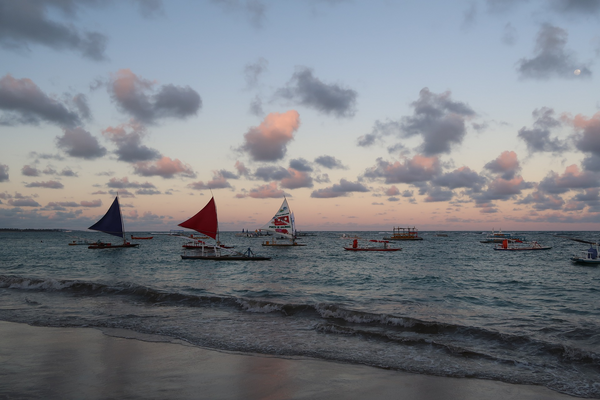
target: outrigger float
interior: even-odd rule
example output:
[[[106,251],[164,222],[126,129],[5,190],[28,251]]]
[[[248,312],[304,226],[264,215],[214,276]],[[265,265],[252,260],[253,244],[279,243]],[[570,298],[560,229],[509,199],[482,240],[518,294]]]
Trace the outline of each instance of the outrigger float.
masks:
[[[351,247],[344,247],[345,250],[350,251],[378,251],[389,252],[398,251],[402,248],[396,248],[388,247],[389,240],[368,240],[369,242],[378,243],[382,243],[382,247],[364,246],[358,246],[358,239],[354,239]]]
[[[533,241],[528,243],[517,244],[513,242],[509,242],[506,238],[501,245],[494,246],[494,250],[505,251],[527,251],[544,250],[548,250],[552,248],[551,246],[544,246],[540,245],[537,241]]]

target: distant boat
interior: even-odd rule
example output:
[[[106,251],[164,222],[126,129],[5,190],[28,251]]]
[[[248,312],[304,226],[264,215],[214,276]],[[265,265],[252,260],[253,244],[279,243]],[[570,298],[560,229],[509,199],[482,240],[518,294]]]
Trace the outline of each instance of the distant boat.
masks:
[[[388,247],[389,240],[369,240],[370,243],[382,243],[382,246],[375,247],[373,246],[359,246],[358,239],[354,239],[353,242],[352,247],[344,247],[345,250],[350,251],[382,251],[386,252],[399,251],[402,249],[400,248],[394,248]]]
[[[105,215],[95,224],[87,229],[99,231],[122,238],[123,243],[114,245],[113,244],[99,241],[88,246],[88,249],[126,248],[134,247],[138,247],[140,244],[132,244],[125,239],[124,228],[118,197],[117,195],[115,199]]]
[[[230,250],[226,250],[221,244],[219,240],[219,234],[217,212],[214,197],[212,197],[202,210],[192,217],[177,225],[185,228],[192,229],[209,237],[216,241],[214,245],[210,246],[203,241],[197,241],[198,246],[194,246],[192,252],[186,252],[180,257],[183,259],[196,259],[220,261],[239,261],[246,260],[251,261],[270,260],[270,258],[258,256],[253,253],[249,247],[245,253],[241,253]]]
[[[588,250],[582,251],[578,255],[574,255],[571,257],[571,261],[577,264],[581,264],[596,265],[600,264],[599,252],[598,247],[598,243],[593,243]]]
[[[93,242],[88,240],[73,240],[72,242],[68,243],[69,246],[82,245],[89,245],[93,244]]]
[[[522,243],[518,244],[514,242],[510,242],[507,238],[501,244],[494,247],[494,250],[505,251],[528,251],[543,250],[547,250],[551,249],[551,246],[543,246],[536,241],[533,241],[529,243]]]
[[[153,236],[145,237],[138,237],[131,235],[131,239],[136,240],[148,240],[153,239]]]
[[[296,240],[293,214],[290,209],[286,198],[285,197],[282,205],[270,221],[261,228],[259,229],[263,230],[273,232],[290,241],[279,242],[274,238],[263,243],[262,246],[287,247],[306,246],[306,244],[297,243]]]
[[[448,237],[448,234],[440,232],[436,232],[435,235],[437,237]]]
[[[496,232],[492,229],[492,233],[487,235],[485,240],[479,242],[484,243],[502,243],[505,239],[511,242],[515,242],[520,243],[525,241],[525,238],[521,236],[515,236],[510,233],[503,233],[502,231]]]
[[[394,227],[392,235],[388,237],[382,238],[385,240],[407,240],[405,241],[423,240],[423,238],[418,235],[418,231],[415,227],[411,228]]]
[[[350,236],[349,236],[344,233],[340,238],[341,239],[361,239],[358,235]]]

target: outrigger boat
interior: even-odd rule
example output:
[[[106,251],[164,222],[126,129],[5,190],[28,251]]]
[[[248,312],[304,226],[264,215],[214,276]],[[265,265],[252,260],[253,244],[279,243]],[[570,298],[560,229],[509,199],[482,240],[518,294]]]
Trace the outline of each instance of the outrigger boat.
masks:
[[[270,257],[264,257],[255,255],[249,247],[245,253],[241,253],[226,249],[219,241],[219,234],[217,212],[214,197],[212,197],[205,207],[192,217],[177,225],[185,228],[192,229],[209,237],[215,240],[215,244],[211,246],[207,245],[204,241],[197,240],[198,246],[194,246],[192,250],[181,255],[181,259],[196,259],[220,261],[253,261],[270,260]]]
[[[411,228],[394,227],[392,235],[388,237],[382,238],[385,240],[423,240],[423,238],[418,236],[418,231],[415,227]]]
[[[388,247],[389,240],[369,240],[369,242],[379,243],[383,243],[383,247],[363,246],[358,246],[358,239],[354,239],[353,242],[352,247],[344,247],[345,250],[350,251],[385,251],[383,252],[398,251],[402,248],[394,248]]]
[[[543,250],[547,250],[551,249],[551,246],[544,246],[540,245],[537,241],[533,241],[529,243],[516,244],[515,242],[510,242],[506,238],[501,245],[494,246],[494,250],[507,251],[526,251]]]
[[[114,244],[99,241],[88,246],[88,249],[128,248],[139,247],[139,244],[131,243],[125,239],[124,228],[120,207],[117,194],[111,206],[107,212],[97,223],[87,229],[99,231],[112,235],[120,237],[123,239],[123,244]]]
[[[485,240],[479,242],[484,243],[503,243],[504,240],[508,240],[508,242],[521,243],[525,242],[525,238],[521,236],[515,236],[510,233],[503,233],[500,229],[499,233],[492,230],[492,233],[487,235]]]
[[[281,206],[272,219],[260,229],[263,230],[273,232],[281,236],[286,239],[291,239],[288,241],[278,243],[276,237],[261,244],[262,246],[283,247],[293,247],[306,246],[306,244],[296,243],[294,217],[289,208],[286,197]]]
[[[598,247],[598,243],[591,243],[589,250],[581,251],[578,255],[574,255],[570,258],[573,263],[580,264],[596,265],[600,264],[599,251]]]

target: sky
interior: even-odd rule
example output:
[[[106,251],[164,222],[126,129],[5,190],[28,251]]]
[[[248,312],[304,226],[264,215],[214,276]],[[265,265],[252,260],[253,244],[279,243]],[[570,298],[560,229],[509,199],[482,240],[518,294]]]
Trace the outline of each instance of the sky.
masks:
[[[268,222],[286,197],[300,231],[390,230],[395,226],[431,230],[600,230],[600,197],[600,0],[361,1],[357,0],[214,0],[194,1],[0,0],[0,228],[52,228],[85,230],[103,216],[118,192],[127,231],[169,231],[196,213],[214,196],[221,231],[255,230]]]

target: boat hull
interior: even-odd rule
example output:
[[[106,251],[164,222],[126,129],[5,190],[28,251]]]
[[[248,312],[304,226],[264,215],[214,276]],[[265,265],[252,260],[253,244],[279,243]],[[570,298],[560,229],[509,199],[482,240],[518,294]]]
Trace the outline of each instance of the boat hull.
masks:
[[[572,257],[571,260],[574,263],[578,264],[595,265],[599,265],[600,263],[600,259],[587,259],[576,257]]]
[[[501,251],[531,251],[544,250],[548,250],[552,248],[553,247],[525,247],[523,248],[494,248],[494,250]]]
[[[408,241],[416,241],[423,240],[423,238],[421,237],[395,237],[391,236],[393,237],[385,237],[382,239],[386,240],[390,240],[401,241],[399,240]]]
[[[344,247],[345,250],[350,251],[377,251],[381,252],[381,251],[385,252],[389,252],[398,251],[402,249],[400,248],[360,248]]]
[[[134,240],[148,240],[153,239],[152,235],[151,237],[136,237],[132,236],[130,237]]]
[[[306,244],[300,244],[296,243],[292,244],[284,243],[263,243],[262,246],[269,247],[299,247],[306,246]]]
[[[139,244],[125,243],[126,244],[117,245],[113,245],[109,243],[104,243],[100,244],[95,244],[88,246],[88,249],[102,249],[123,248],[135,248],[139,247]]]

